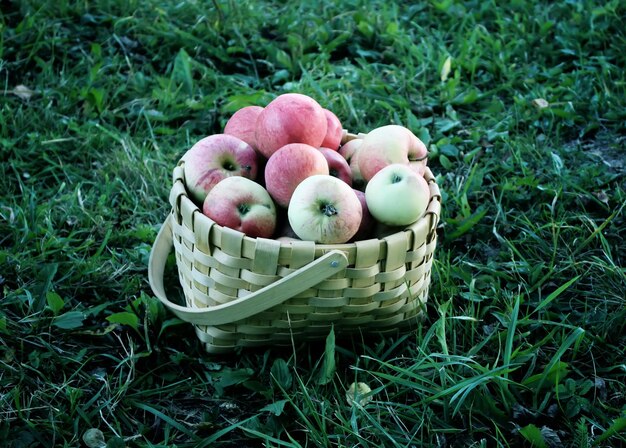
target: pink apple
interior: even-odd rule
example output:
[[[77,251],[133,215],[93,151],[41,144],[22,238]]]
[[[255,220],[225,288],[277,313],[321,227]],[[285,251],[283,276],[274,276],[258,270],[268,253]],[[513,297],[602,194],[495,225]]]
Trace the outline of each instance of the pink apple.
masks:
[[[427,155],[427,149],[423,142],[416,137],[408,128],[397,125],[387,125],[375,129],[371,131],[363,137],[363,142],[359,150],[358,162],[361,175],[368,182],[378,171],[387,166],[394,163],[408,164],[413,161],[424,159]]]
[[[309,145],[301,143],[292,143],[282,147],[272,154],[267,161],[264,172],[266,189],[277,204],[286,208],[288,205],[292,195],[298,184],[306,178],[316,174],[329,174],[329,168],[325,158],[318,149]]]
[[[356,234],[352,237],[351,241],[358,241],[367,239],[372,237],[372,234],[376,224],[376,221],[368,210],[365,194],[364,192],[356,189],[353,189],[359,200],[361,204],[362,211],[362,215],[361,222]]]
[[[353,186],[359,189],[365,187],[365,181],[362,176],[360,170],[358,163],[358,153],[363,142],[363,138],[356,138],[345,143],[340,147],[338,151],[347,161],[350,167]]]
[[[339,147],[343,136],[343,128],[341,123],[337,116],[331,111],[327,109],[323,109],[326,116],[327,122],[327,129],[325,137],[320,146],[323,147],[329,148],[336,151]]]
[[[362,138],[354,138],[341,145],[338,151],[350,164],[351,159],[363,142]]]
[[[336,151],[322,146],[319,150],[325,158],[328,164],[330,175],[338,178],[352,187],[352,175],[350,167],[345,158]]]
[[[295,190],[288,208],[288,218],[293,231],[303,240],[313,241],[323,244],[333,244],[344,243],[350,240],[357,232],[362,218],[362,206],[353,189],[344,182],[335,177],[328,175],[313,175],[303,180]]]
[[[422,176],[424,175],[426,167],[427,167],[427,158],[423,158],[425,159],[415,161],[411,161],[409,162],[409,166],[418,174]]]
[[[395,226],[408,225],[418,220],[426,210],[430,199],[429,188],[425,179],[414,171],[408,164],[397,163],[388,165],[376,173],[367,184],[365,191],[366,200],[369,211],[376,220],[384,224]]]
[[[218,224],[227,227],[237,230],[251,237],[271,238],[275,232],[277,214],[275,206],[269,194],[262,186],[251,180],[243,177],[235,176],[223,179],[209,192],[203,204],[203,213]]]
[[[255,138],[258,151],[268,158],[280,148],[291,143],[303,143],[315,147],[320,147],[326,135],[327,129],[327,119],[323,109],[313,98],[302,94],[294,93],[287,93],[279,96],[269,103],[259,115],[256,124]]]
[[[255,139],[256,123],[257,119],[263,108],[263,107],[251,105],[241,108],[234,113],[227,122],[224,128],[224,134],[227,134],[235,136],[246,142],[254,148],[256,149],[257,147]]]
[[[233,176],[241,176],[251,179],[255,179],[257,175],[259,157],[255,150],[249,144],[234,136],[225,134],[214,134],[200,140],[196,143],[183,155],[185,183],[192,199],[201,204],[210,190],[219,182],[225,178]]]

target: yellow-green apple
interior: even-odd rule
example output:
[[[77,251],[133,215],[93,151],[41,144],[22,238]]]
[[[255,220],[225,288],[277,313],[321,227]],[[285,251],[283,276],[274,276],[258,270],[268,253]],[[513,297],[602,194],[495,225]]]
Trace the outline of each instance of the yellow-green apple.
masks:
[[[360,172],[367,183],[378,171],[391,164],[398,163],[407,165],[427,158],[427,149],[423,142],[411,132],[408,128],[398,125],[386,125],[375,129],[371,131],[363,137],[363,141],[359,149],[358,162]],[[422,163],[416,163],[414,168],[419,172]]]
[[[426,211],[430,198],[428,185],[424,177],[415,172],[408,164],[396,163],[385,166],[368,181],[365,191],[365,195],[368,208],[373,217],[379,222],[392,226],[408,225],[418,220]]]
[[[367,239],[372,237],[373,232],[376,225],[376,220],[372,216],[367,206],[365,194],[363,191],[352,188],[361,204],[362,212],[362,216],[360,225],[356,233],[352,238],[351,241],[358,241]]]
[[[214,134],[200,140],[191,147],[183,156],[184,166],[183,170],[186,185],[190,195],[198,204],[202,204],[208,193],[216,184],[225,178],[233,176],[241,176],[251,179],[255,179],[258,171],[259,156],[252,146],[235,136],[224,134]]]
[[[324,174],[329,175],[329,168],[325,158],[320,151],[316,148],[307,144],[299,143],[292,143],[284,146],[273,153],[268,159],[264,169],[265,187],[271,196],[277,204],[283,207],[287,208],[293,192],[301,181],[310,176],[318,174]]]
[[[352,187],[352,175],[350,167],[345,158],[336,151],[329,148],[321,147],[319,150],[325,158],[328,164],[329,172],[330,175],[338,178]]]
[[[320,147],[326,135],[327,129],[327,118],[320,104],[312,98],[306,95],[295,93],[289,93],[280,95],[270,102],[259,115],[256,122],[255,138],[258,151],[268,159],[272,154],[280,148],[291,143],[303,143],[315,147]]]
[[[327,109],[323,109],[327,120],[327,129],[325,137],[320,146],[328,148],[336,151],[339,147],[343,136],[343,128],[341,123],[338,117],[331,111]]]
[[[360,170],[358,163],[358,156],[359,150],[363,142],[363,138],[357,138],[348,141],[341,146],[338,151],[346,160],[350,167],[353,186],[360,189],[365,186],[365,181],[362,176]]]
[[[295,189],[288,208],[288,214],[289,222],[293,230],[300,239],[323,244],[331,244],[344,243],[350,240],[357,232],[362,218],[362,206],[353,189],[344,182],[335,177],[328,175],[313,175],[303,180]]]
[[[204,214],[220,225],[237,230],[251,237],[271,238],[275,231],[277,214],[275,205],[267,191],[259,184],[245,177],[235,176],[223,179],[208,193],[202,208]]]
[[[224,134],[227,134],[235,136],[246,142],[256,149],[257,147],[255,140],[256,124],[257,119],[264,107],[252,105],[238,109],[228,120],[224,128]]]

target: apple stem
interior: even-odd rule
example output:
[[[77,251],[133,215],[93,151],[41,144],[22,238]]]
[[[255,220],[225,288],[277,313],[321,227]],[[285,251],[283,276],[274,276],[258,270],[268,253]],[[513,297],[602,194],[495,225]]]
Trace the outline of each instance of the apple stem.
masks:
[[[323,204],[320,206],[320,210],[327,216],[332,216],[337,214],[338,213],[335,207],[331,204]]]
[[[237,207],[238,210],[241,215],[245,215],[248,211],[249,213],[250,208],[248,204],[239,204]]]
[[[393,184],[394,183],[397,183],[401,181],[402,179],[402,177],[396,174],[394,174],[391,180]]]

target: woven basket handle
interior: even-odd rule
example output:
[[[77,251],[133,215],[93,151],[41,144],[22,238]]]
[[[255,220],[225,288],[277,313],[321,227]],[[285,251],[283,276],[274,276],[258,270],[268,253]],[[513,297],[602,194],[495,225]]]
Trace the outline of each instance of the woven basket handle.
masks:
[[[150,254],[148,272],[150,285],[157,298],[178,317],[187,322],[199,325],[219,325],[231,323],[249,317],[278,305],[290,298],[312,287],[347,267],[348,261],[344,253],[337,250],[332,250],[298,270],[267,286],[246,296],[224,304],[203,308],[194,308],[178,305],[168,300],[165,291],[163,277],[167,258],[173,246],[171,226],[171,214],[163,224],[157,236]]]

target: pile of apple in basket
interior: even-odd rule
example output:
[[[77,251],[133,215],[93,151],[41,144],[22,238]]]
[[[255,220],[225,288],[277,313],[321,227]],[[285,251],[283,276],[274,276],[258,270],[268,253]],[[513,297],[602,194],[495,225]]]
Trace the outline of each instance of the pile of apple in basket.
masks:
[[[232,115],[225,126],[223,134],[210,135],[200,140],[183,155],[185,182],[190,195],[206,215],[219,225],[232,228],[252,237],[274,238],[284,242],[295,238],[323,244],[337,244],[377,237],[386,229],[412,224],[424,215],[431,195],[423,175],[427,158],[427,148],[408,128],[398,125],[385,125],[348,140],[339,118],[308,95],[288,93],[277,97],[266,106],[249,106],[241,108]]]

